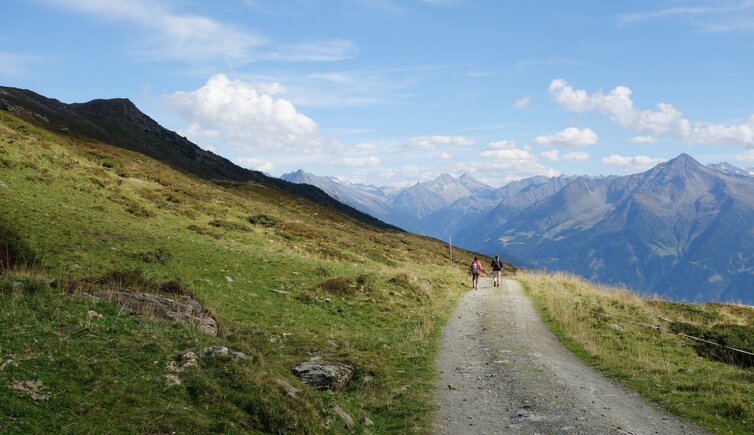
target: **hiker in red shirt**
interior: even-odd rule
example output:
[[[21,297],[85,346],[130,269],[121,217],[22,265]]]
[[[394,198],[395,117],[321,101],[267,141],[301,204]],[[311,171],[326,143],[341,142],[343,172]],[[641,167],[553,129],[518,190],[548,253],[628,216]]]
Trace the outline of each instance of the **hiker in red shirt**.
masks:
[[[470,266],[470,271],[472,278],[472,289],[477,290],[478,288],[478,280],[480,275],[483,271],[481,264],[476,256],[475,256]]]

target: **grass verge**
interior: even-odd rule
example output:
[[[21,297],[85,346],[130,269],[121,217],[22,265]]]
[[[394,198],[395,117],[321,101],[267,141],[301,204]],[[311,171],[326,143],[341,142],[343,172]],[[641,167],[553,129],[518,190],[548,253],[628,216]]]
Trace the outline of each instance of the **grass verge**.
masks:
[[[731,360],[724,362],[698,349],[695,341],[666,331],[679,323],[694,325],[698,331],[717,331],[731,329],[737,334],[742,328],[754,334],[754,308],[721,304],[694,305],[642,299],[623,290],[598,286],[579,278],[563,274],[540,274],[519,272],[516,277],[533,297],[546,323],[567,348],[591,365],[674,413],[694,421],[714,433],[754,434],[754,370]],[[723,325],[736,325],[728,329]]]

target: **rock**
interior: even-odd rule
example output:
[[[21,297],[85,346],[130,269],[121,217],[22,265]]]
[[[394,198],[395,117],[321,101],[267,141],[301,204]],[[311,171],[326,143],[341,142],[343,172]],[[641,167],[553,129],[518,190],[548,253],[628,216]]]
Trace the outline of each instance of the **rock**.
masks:
[[[609,327],[614,330],[619,332],[623,332],[624,331],[623,329],[620,325],[613,323],[614,324],[610,324]]]
[[[197,353],[199,357],[228,357],[240,360],[246,360],[249,358],[244,354],[240,352],[233,351],[224,346],[211,346],[200,350]]]
[[[43,382],[40,380],[30,381],[17,381],[8,386],[14,390],[15,390],[23,395],[28,396],[35,401],[47,401],[51,396],[47,393],[43,393],[42,390],[44,387]]]
[[[4,188],[6,189],[8,188],[8,184],[3,181],[0,181],[0,188]]]
[[[325,365],[321,364],[317,361],[307,361],[295,366],[291,372],[305,383],[314,387],[320,390],[338,390],[344,387],[350,379],[354,370],[352,366],[335,364],[331,365]]]
[[[366,427],[370,427],[374,425],[374,424],[368,417],[364,416],[362,416],[360,420],[359,419],[360,424]]]
[[[187,350],[168,363],[167,368],[169,372],[173,373],[177,373],[185,371],[193,367],[198,366],[198,359],[196,354],[192,350]]]
[[[354,422],[351,416],[346,413],[340,406],[336,404],[334,410],[337,416],[340,417],[343,422],[346,429],[351,430],[352,430],[354,426]]]
[[[103,319],[104,317],[103,315],[96,312],[97,311],[89,310],[87,313],[87,317],[89,320],[94,319]]]
[[[257,335],[261,334],[261,330],[257,328],[250,328],[248,331],[248,333],[253,335]]]
[[[298,396],[298,395],[301,391],[298,389],[294,387],[288,382],[286,380],[280,379],[276,379],[276,383],[280,386],[287,395],[294,398]]]
[[[106,290],[94,293],[90,295],[98,300],[102,299],[115,302],[121,307],[140,314],[154,317],[158,319],[173,321],[190,325],[211,336],[217,336],[218,329],[216,321],[206,313],[202,305],[190,298],[183,301],[178,301],[157,295],[145,293],[137,293]]]
[[[234,282],[233,278],[229,276],[225,276],[225,280],[226,279],[228,283],[232,283]]]

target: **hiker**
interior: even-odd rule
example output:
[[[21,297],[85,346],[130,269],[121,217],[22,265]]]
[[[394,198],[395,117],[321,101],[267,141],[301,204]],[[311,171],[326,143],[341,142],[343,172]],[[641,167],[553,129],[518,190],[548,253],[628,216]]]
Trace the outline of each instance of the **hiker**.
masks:
[[[491,264],[492,271],[493,275],[493,287],[498,287],[500,284],[500,279],[502,268],[502,263],[498,255],[495,255],[495,257]]]
[[[475,256],[470,266],[470,270],[472,278],[472,289],[477,291],[478,287],[478,280],[480,275],[483,271],[481,264],[476,256]]]

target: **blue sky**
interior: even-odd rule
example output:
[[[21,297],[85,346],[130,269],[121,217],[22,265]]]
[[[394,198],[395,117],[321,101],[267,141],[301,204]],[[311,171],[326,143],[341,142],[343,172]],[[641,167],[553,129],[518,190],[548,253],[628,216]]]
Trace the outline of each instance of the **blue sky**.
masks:
[[[0,85],[26,88],[67,103],[127,96],[151,117],[202,146],[247,167],[278,175],[299,168],[348,181],[400,186],[435,177],[444,172],[471,175],[494,186],[532,175],[583,174],[617,174],[637,172],[685,151],[705,163],[727,161],[742,167],[754,166],[754,1],[628,0],[595,1],[391,0],[190,0],[4,0],[0,25]]]

